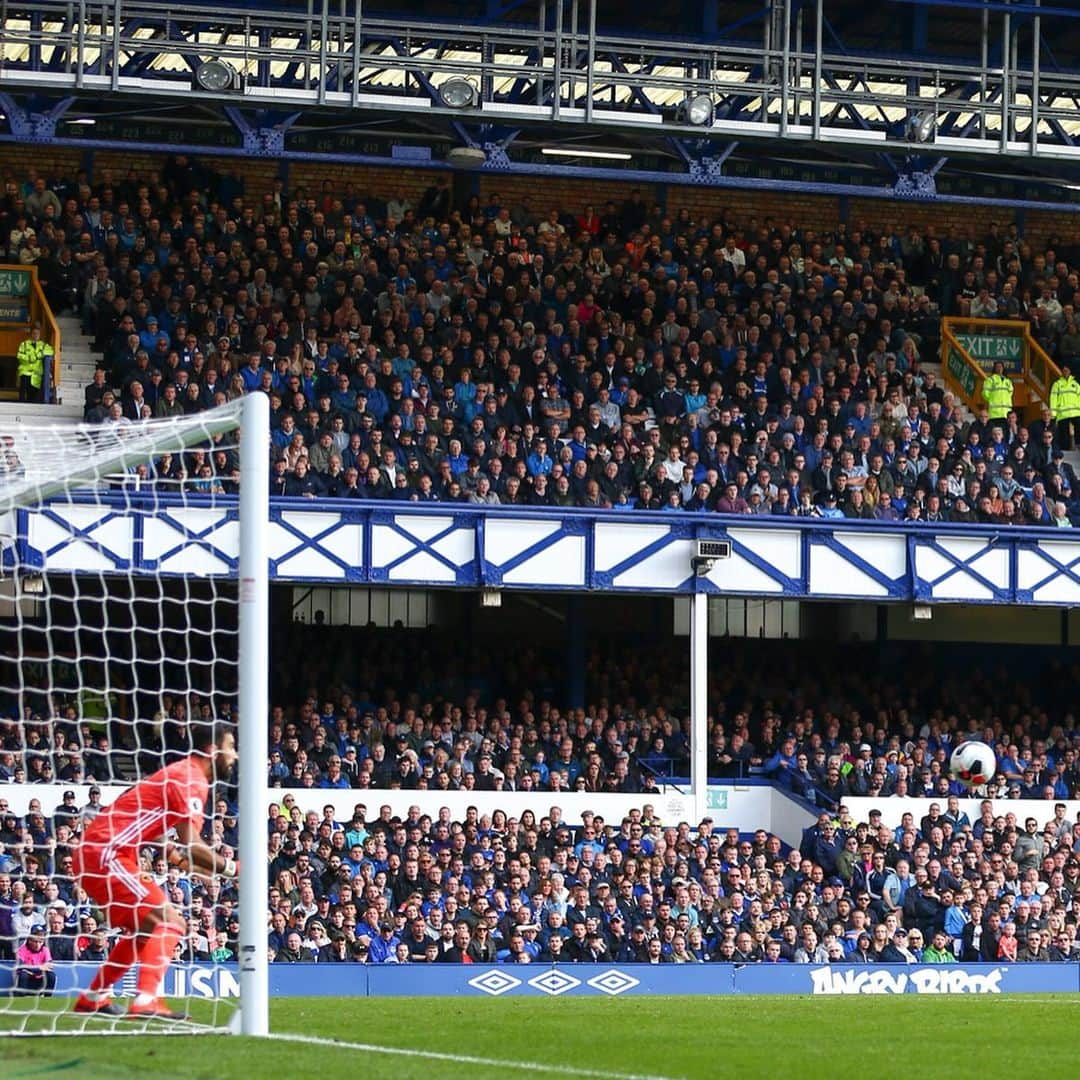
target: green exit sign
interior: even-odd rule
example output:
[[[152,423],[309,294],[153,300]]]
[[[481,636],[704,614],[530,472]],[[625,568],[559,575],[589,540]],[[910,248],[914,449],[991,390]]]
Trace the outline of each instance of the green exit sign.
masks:
[[[32,276],[30,271],[22,269],[6,267],[0,269],[0,298],[21,298],[26,297],[30,294],[31,280]]]
[[[708,792],[708,810],[726,811],[728,808],[729,791],[724,788],[710,788]]]

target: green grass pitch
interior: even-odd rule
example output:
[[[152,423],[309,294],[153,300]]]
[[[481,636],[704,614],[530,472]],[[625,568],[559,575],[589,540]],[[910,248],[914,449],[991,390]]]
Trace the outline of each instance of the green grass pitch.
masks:
[[[1080,998],[1050,995],[907,997],[685,997],[493,1000],[440,998],[313,998],[273,1001],[270,1026],[277,1036],[307,1036],[313,1041],[257,1040],[217,1035],[7,1038],[0,1042],[0,1072],[6,1080],[43,1076],[120,1080],[234,1080],[356,1076],[369,1080],[479,1080],[520,1077],[565,1077],[598,1080],[701,1078],[866,1077],[905,1080],[916,1074],[949,1078],[1070,1075],[1075,1065]],[[10,1026],[12,1002],[2,1002],[0,1029]],[[324,1045],[322,1039],[362,1045]]]

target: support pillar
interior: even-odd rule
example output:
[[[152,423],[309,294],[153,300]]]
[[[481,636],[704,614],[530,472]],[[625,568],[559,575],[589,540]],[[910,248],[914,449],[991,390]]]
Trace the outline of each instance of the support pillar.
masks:
[[[690,602],[690,667],[691,689],[691,783],[695,826],[707,815],[708,805],[708,604],[708,593],[699,591],[692,594]]]
[[[586,685],[585,673],[586,643],[584,601],[581,596],[572,595],[567,598],[565,637],[566,692],[569,708],[585,707]]]

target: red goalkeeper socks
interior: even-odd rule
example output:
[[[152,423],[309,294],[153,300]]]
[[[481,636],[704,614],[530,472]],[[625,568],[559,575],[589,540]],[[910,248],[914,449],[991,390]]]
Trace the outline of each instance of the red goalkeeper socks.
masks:
[[[120,980],[136,960],[136,938],[132,935],[124,935],[119,938],[106,959],[95,975],[89,987],[89,994],[96,995],[108,989]]]
[[[137,950],[139,969],[137,984],[139,994],[156,997],[165,972],[172,960],[176,945],[182,936],[181,931],[167,921],[158,924]]]

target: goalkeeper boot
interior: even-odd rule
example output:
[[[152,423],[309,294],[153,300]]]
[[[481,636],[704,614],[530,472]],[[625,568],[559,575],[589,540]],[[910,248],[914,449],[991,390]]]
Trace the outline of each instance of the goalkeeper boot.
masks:
[[[84,994],[80,994],[73,1007],[73,1012],[81,1014],[114,1017],[119,1017],[125,1015],[124,1011],[116,1005],[110,997],[104,995],[93,1000]]]
[[[178,1013],[171,1010],[159,999],[154,998],[147,1002],[141,1004],[137,999],[130,1004],[125,1015],[129,1018],[158,1019],[176,1021],[187,1021],[189,1016],[185,1013]]]

